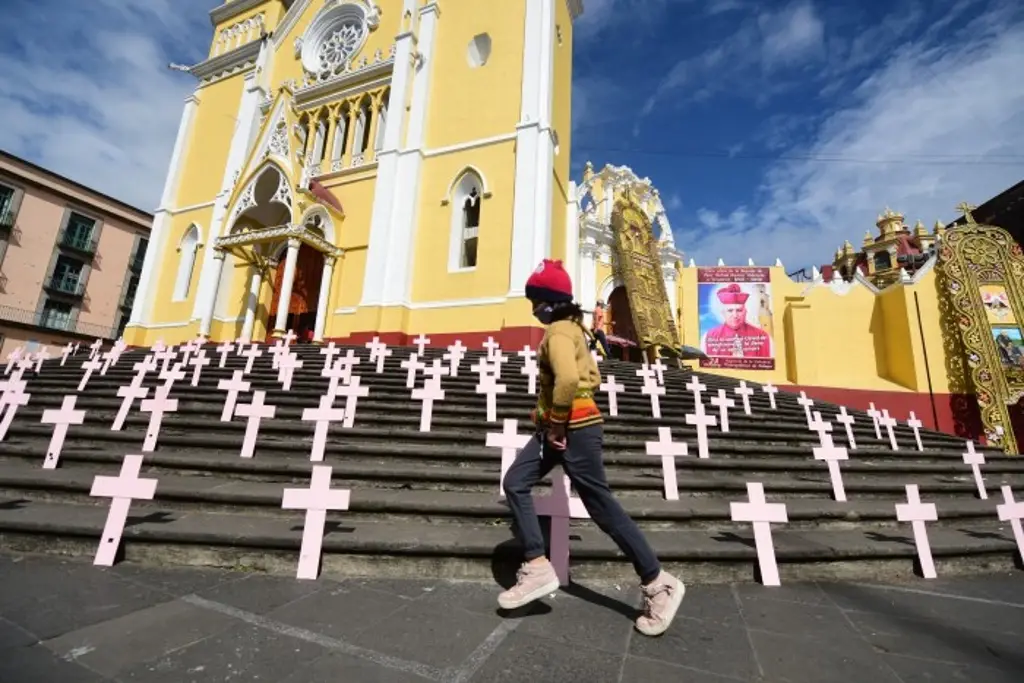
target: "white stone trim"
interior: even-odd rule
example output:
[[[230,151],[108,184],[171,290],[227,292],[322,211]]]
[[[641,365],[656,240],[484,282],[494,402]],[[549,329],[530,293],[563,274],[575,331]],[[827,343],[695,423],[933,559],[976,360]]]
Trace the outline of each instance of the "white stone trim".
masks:
[[[514,141],[517,136],[517,132],[512,132],[484,138],[482,138],[438,148],[423,150],[423,156],[427,158],[440,156],[453,153],[465,151],[480,147]]]
[[[174,215],[184,214],[189,212],[211,207],[215,205],[215,200],[178,208],[171,210],[167,210],[167,213]]]
[[[264,3],[266,0],[229,0],[229,1],[214,8],[209,13],[211,24],[215,27],[224,22],[231,19]]]
[[[414,310],[429,310],[451,308],[461,308],[483,306],[501,305],[506,303],[507,297],[500,296],[498,297],[486,297],[467,299],[458,299],[422,302],[410,302],[388,306],[389,307],[399,307]],[[358,307],[340,307],[333,312],[337,315],[350,315],[357,313]]]
[[[255,65],[261,52],[264,40],[255,40],[230,51],[210,58],[191,67],[189,71],[194,76],[202,81],[207,82],[215,78],[235,73]]]
[[[163,255],[168,231],[171,223],[169,208],[178,189],[185,158],[184,153],[186,142],[189,138],[200,99],[193,93],[185,102],[161,198],[161,208],[156,211],[149,237],[149,243],[141,271],[134,304],[129,319],[129,325],[139,325],[149,320],[156,288],[154,280],[158,277],[157,271],[160,266],[159,261]]]
[[[444,196],[441,201],[441,205],[446,205],[452,202],[452,194],[465,175],[470,174],[475,175],[480,182],[480,186],[479,190],[482,198],[490,198],[492,195],[489,185],[484,174],[483,174],[476,165],[468,164],[459,171],[453,178]]]
[[[574,286],[574,294],[578,302],[583,302],[582,293],[580,286],[580,276],[581,270],[579,208],[577,188],[575,181],[569,180],[567,190],[568,199],[566,212],[565,249],[565,268],[572,278]]]

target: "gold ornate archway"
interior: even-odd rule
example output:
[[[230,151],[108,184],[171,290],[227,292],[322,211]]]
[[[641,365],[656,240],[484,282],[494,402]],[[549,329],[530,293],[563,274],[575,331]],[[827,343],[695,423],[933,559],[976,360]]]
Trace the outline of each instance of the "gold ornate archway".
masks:
[[[968,224],[948,230],[942,241],[937,266],[942,272],[947,291],[939,294],[948,297],[954,311],[970,377],[977,400],[986,437],[990,443],[1000,445],[1007,454],[1018,452],[1009,410],[1024,394],[1024,290],[1024,255],[1010,234],[1000,227],[977,224],[970,212],[974,207],[962,203],[958,208],[964,213]]]

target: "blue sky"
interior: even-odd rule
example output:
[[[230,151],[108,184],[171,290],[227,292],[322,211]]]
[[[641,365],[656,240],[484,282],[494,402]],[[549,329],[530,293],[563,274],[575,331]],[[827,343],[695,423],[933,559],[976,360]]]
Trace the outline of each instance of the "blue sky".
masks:
[[[958,201],[980,202],[1024,178],[1024,49],[1024,5],[1017,0],[584,0],[585,12],[576,25],[572,162],[577,179],[585,162],[623,164],[652,179],[664,197],[678,246],[699,263],[769,263],[779,256],[790,270],[827,261],[845,238],[857,245],[887,204],[931,226],[936,219],[951,220]],[[1,147],[144,208],[155,208],[184,101],[194,85],[192,78],[166,69],[167,62],[194,63],[203,58],[212,33],[207,15],[213,0],[7,0],[0,44]]]

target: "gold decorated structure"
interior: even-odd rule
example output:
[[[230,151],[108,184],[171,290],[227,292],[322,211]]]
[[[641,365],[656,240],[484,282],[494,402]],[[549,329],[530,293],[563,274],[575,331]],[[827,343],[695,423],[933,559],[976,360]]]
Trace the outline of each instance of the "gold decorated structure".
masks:
[[[925,263],[937,243],[945,232],[945,227],[938,221],[930,233],[919,219],[912,229],[904,222],[905,216],[887,207],[883,213],[878,215],[876,222],[877,234],[867,231],[859,251],[847,240],[835,253],[832,265],[834,272],[845,281],[852,281],[858,274],[878,288],[884,288],[912,275],[916,269]]]
[[[680,342],[667,289],[662,273],[658,239],[654,235],[650,221],[640,205],[635,201],[631,192],[626,191],[616,203],[611,217],[614,237],[612,244],[614,276],[625,285],[637,337],[646,356],[656,359],[663,350],[675,350]]]
[[[1021,326],[1024,321],[1024,254],[1008,232],[998,227],[976,223],[971,213],[975,207],[963,204],[959,208],[966,216],[966,224],[948,232],[942,240],[937,266],[959,334],[959,340],[966,363],[967,374],[977,400],[986,437],[990,443],[998,444],[1008,453],[1018,452],[1009,409],[1024,396],[1024,346],[1021,339]]]

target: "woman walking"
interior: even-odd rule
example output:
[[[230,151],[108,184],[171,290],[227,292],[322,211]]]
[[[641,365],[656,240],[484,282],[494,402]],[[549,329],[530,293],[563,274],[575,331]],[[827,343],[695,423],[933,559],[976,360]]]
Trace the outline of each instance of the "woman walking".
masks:
[[[505,609],[520,608],[558,589],[559,581],[545,554],[545,545],[532,497],[532,488],[557,464],[561,464],[592,519],[602,531],[610,536],[632,563],[640,579],[645,606],[635,625],[644,635],[657,636],[665,632],[675,616],[685,592],[683,582],[662,570],[657,557],[640,530],[612,495],[608,485],[602,460],[603,418],[593,396],[600,384],[600,373],[590,351],[582,311],[573,301],[571,279],[560,262],[545,259],[527,281],[524,292],[533,305],[534,316],[547,328],[539,348],[540,390],[534,421],[538,428],[537,435],[524,447],[504,477],[504,489],[525,554],[525,562],[518,573],[516,585],[499,595],[498,604]]]

